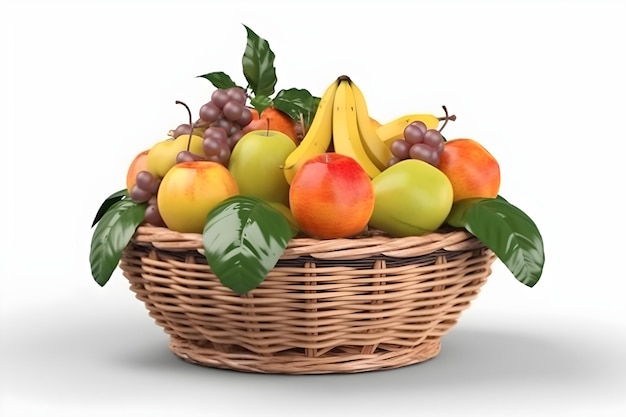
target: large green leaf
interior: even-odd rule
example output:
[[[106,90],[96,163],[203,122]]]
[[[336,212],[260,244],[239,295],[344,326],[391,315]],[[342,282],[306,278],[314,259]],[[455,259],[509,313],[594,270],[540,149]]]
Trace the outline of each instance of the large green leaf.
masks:
[[[112,194],[104,200],[98,210],[94,219],[92,223],[92,227],[98,223],[103,216],[109,209],[115,203],[128,197],[129,195],[127,189],[122,189]]]
[[[288,242],[295,234],[285,217],[277,210],[264,201],[255,197],[235,196],[224,201],[214,208],[209,215],[203,233],[203,243],[206,258],[212,270],[224,285],[239,294],[243,294],[257,287],[276,264],[286,247]]]
[[[313,96],[307,89],[300,89],[292,88],[287,90],[280,90],[277,94],[273,101],[274,106],[280,110],[290,115],[293,119],[298,120],[300,119],[300,115],[302,114],[305,126],[309,126],[315,114],[321,98]]]
[[[137,227],[144,219],[146,205],[136,203],[130,199],[124,199],[114,203],[104,214],[95,229],[92,237],[90,255],[90,262],[92,275],[95,280],[100,286],[104,286],[110,278],[113,272],[119,263],[123,251],[129,242],[135,232]]]
[[[242,59],[243,72],[251,90],[253,91],[254,95],[263,96],[270,96],[274,93],[274,89],[277,81],[276,71],[274,65],[275,55],[266,40],[261,38],[253,31],[245,25],[247,33],[247,44]]]
[[[206,74],[200,75],[198,77],[207,79],[211,82],[213,86],[219,89],[227,89],[238,85],[232,80],[230,76],[223,72],[218,71],[216,72],[211,72]]]
[[[447,220],[450,225],[464,228],[474,235],[493,251],[519,281],[530,287],[534,286],[541,276],[545,259],[543,239],[536,225],[530,217],[520,209],[499,196],[495,198],[483,198],[462,200],[455,203]]]

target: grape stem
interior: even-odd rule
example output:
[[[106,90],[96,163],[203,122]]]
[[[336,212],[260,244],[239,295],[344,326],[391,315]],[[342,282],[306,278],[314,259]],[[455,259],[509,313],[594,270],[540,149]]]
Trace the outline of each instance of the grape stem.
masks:
[[[304,122],[304,116],[302,112],[300,112],[299,115],[300,123],[302,127],[302,136],[304,137],[306,135],[307,129]]]
[[[183,105],[186,109],[188,113],[190,130],[187,146],[187,151],[190,151],[191,140],[193,133],[193,126],[192,115],[190,109],[187,104],[181,101],[177,100],[176,99],[175,104],[179,104]]]
[[[442,107],[445,113],[445,116],[441,117],[438,117],[438,120],[441,121],[443,120],[444,122],[439,131],[440,132],[443,130],[449,120],[454,121],[456,120],[456,115],[450,115],[449,116],[448,111],[445,105],[442,105]]]

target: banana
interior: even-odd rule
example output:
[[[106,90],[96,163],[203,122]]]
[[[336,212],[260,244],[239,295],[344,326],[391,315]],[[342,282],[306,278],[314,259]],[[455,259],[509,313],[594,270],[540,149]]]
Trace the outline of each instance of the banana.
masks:
[[[338,88],[338,80],[335,80],[326,90],[320,99],[315,115],[308,130],[298,146],[287,157],[283,165],[283,172],[288,183],[291,184],[293,178],[300,167],[305,161],[318,154],[325,153],[329,148],[332,138],[332,130],[333,126],[332,121],[335,95]]]
[[[369,114],[365,98],[359,87],[352,81],[350,85],[354,98],[358,127],[363,146],[370,160],[382,171],[388,166],[388,162],[392,156],[390,149],[380,138],[377,133],[375,128],[372,124]]]
[[[439,119],[437,116],[430,114],[411,114],[402,116],[382,125],[375,130],[377,134],[387,147],[390,147],[392,142],[397,139],[403,138],[403,133],[406,126],[415,121],[421,121],[425,123],[428,129],[436,129],[439,124]]]
[[[335,94],[334,107],[332,119],[332,131],[334,148],[335,152],[351,157],[357,161],[366,172],[371,179],[377,176],[381,171],[369,158],[363,146],[359,132],[355,107],[354,95],[350,86],[350,80],[346,77],[340,77],[338,86]]]

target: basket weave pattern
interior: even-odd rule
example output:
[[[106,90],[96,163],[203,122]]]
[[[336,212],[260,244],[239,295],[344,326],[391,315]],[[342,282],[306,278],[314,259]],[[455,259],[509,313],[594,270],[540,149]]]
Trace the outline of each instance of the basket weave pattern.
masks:
[[[137,298],[145,303],[150,315],[170,336],[170,350],[184,360],[201,365],[250,372],[301,374],[348,373],[395,368],[424,361],[437,355],[440,350],[440,337],[447,333],[478,293],[490,274],[495,255],[476,238],[462,230],[454,230],[417,237],[395,238],[375,234],[349,239],[318,240],[307,238],[293,238],[277,264],[258,287],[244,295],[238,295],[220,283],[209,267],[203,255],[202,235],[177,233],[164,228],[140,226],[123,254],[120,266]]]

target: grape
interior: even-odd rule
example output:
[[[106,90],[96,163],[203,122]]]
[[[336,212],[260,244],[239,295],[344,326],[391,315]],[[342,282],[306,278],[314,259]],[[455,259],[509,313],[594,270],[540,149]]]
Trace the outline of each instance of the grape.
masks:
[[[227,143],[224,143],[220,146],[218,156],[221,162],[225,165],[227,165],[230,158],[231,152],[230,148]]]
[[[410,123],[411,126],[419,128],[424,134],[428,128],[424,122],[417,120]]]
[[[143,170],[138,172],[136,176],[136,183],[137,187],[144,191],[152,192],[151,191],[155,179],[151,172]]]
[[[234,100],[238,102],[243,105],[246,102],[247,98],[246,92],[243,89],[239,87],[231,87],[226,90],[227,95],[233,100]]]
[[[201,120],[211,123],[215,122],[220,119],[221,114],[221,110],[211,101],[204,104],[200,109],[199,115]]]
[[[238,125],[234,124],[233,125],[229,130],[227,133],[228,137],[229,137],[240,131],[241,131],[241,129]]]
[[[392,156],[389,160],[387,166],[389,167],[401,161],[402,159],[395,156]],[[404,158],[407,159],[409,158]]]
[[[222,142],[213,138],[209,137],[205,137],[203,140],[203,150],[206,156],[209,157],[218,155],[220,151],[221,145]]]
[[[409,158],[409,150],[411,146],[407,141],[402,139],[399,139],[392,142],[390,149],[392,154],[399,159],[402,160]]]
[[[139,188],[136,183],[131,189],[130,193],[130,197],[134,202],[139,203],[143,203],[148,201],[152,195],[153,194],[148,191]]]
[[[228,138],[228,136],[227,132],[224,128],[215,126],[206,129],[204,133],[204,139],[209,138],[217,142],[226,142]]]
[[[219,118],[219,119],[214,122],[213,122],[211,127],[222,127],[227,132],[229,132],[232,127],[235,126],[233,122],[227,119],[223,118]]]
[[[424,137],[425,130],[422,130],[421,126],[420,126],[414,122],[406,126],[404,130],[404,140],[411,145],[422,142]]]
[[[184,134],[189,134],[192,132],[192,128],[189,124],[185,123],[186,124],[181,124],[175,128],[171,135],[175,138],[176,138]]]
[[[253,117],[251,109],[245,105],[248,98],[245,90],[239,87],[226,88],[218,88],[212,93],[211,99],[200,108],[200,120],[195,123],[195,127],[205,127],[202,144],[206,160],[217,162],[227,166],[233,148],[243,135],[242,129],[250,123]],[[189,160],[191,155],[181,154],[179,160]]]
[[[215,154],[213,155],[209,155],[207,156],[207,160],[209,161],[218,163],[223,164],[219,157],[219,155]]]
[[[151,202],[147,205],[144,216],[144,221],[154,226],[160,227],[164,227],[166,226],[161,216],[157,206],[156,202]]]
[[[217,89],[212,93],[211,98],[211,102],[221,110],[224,106],[231,98],[228,94],[226,90],[222,89]]]
[[[424,133],[423,143],[429,146],[434,149],[439,153],[443,152],[444,144],[443,137],[439,131],[435,129],[429,129]]]
[[[185,150],[183,150],[178,153],[176,157],[176,163],[187,162],[196,161],[205,159],[203,156],[197,155],[192,152]]]
[[[421,160],[430,164],[436,167],[439,165],[441,156],[444,150],[444,139],[439,130],[433,129],[428,129],[426,125],[420,121],[416,121],[407,125],[404,130],[402,139],[395,140],[391,145],[390,149],[392,156],[388,162],[388,167],[404,159],[412,159]]]
[[[439,156],[435,149],[423,143],[416,143],[411,146],[409,152],[410,158],[424,161],[432,165],[438,165],[439,161]]]
[[[220,163],[225,166],[227,166],[230,158],[231,152],[231,148],[228,142],[228,139],[224,141],[214,139],[210,138],[204,138],[203,145],[203,149],[207,160],[216,162]]]
[[[244,105],[234,100],[229,100],[224,106],[222,110],[224,117],[233,122],[236,122],[242,115],[244,109]]]
[[[227,142],[231,150],[234,148],[237,143],[245,134],[242,130],[238,130],[238,131],[229,136]]]
[[[151,187],[149,191],[154,195],[152,196],[156,196],[157,193],[161,182],[162,181],[160,178],[156,178],[153,182]]]
[[[252,120],[252,114],[251,110],[247,107],[244,106],[243,109],[242,113],[239,119],[234,122],[242,128],[248,125]]]

